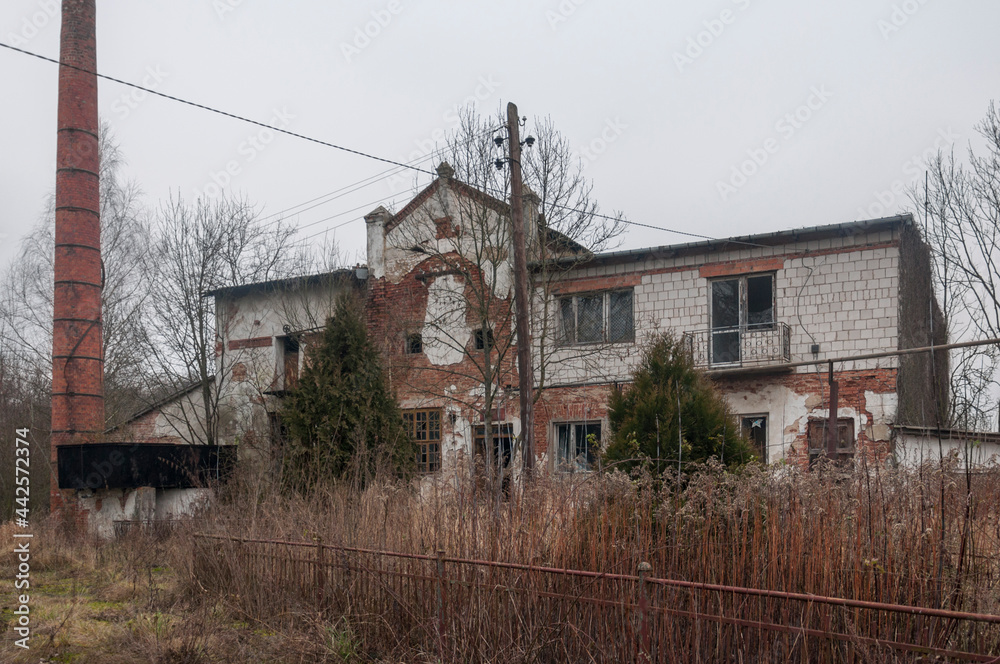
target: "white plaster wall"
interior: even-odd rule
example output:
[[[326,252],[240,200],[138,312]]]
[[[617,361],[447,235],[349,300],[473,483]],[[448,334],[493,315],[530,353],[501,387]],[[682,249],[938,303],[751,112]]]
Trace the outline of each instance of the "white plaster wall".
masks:
[[[143,489],[100,489],[93,491],[92,495],[78,498],[80,508],[88,512],[88,530],[94,535],[102,539],[110,539],[114,537],[114,525],[116,521],[156,521],[178,519],[194,516],[211,502],[212,490],[203,488],[179,489]]]
[[[939,463],[943,452],[945,458],[954,456],[958,462],[957,470],[961,471],[965,466],[967,461],[974,467],[1000,463],[1000,443],[977,441],[973,435],[966,439],[945,437],[939,444],[937,436],[927,436],[907,434],[898,437],[896,441],[895,456],[898,463],[905,467],[914,468],[924,463]]]
[[[726,392],[724,397],[737,416],[752,415],[766,415],[768,431],[767,440],[767,463],[774,463],[784,458],[786,450],[796,439],[797,435],[806,431],[809,415],[818,416],[818,411],[810,410],[806,396],[795,392],[782,385],[766,385],[752,391]]]
[[[471,338],[471,330],[467,323],[467,315],[468,303],[465,297],[465,283],[458,275],[445,275],[434,279],[429,283],[424,326],[422,332],[423,352],[431,364],[440,366],[456,364],[462,361]]]
[[[385,276],[392,283],[398,283],[418,265],[430,256],[443,256],[454,252],[471,263],[480,265],[487,285],[499,296],[504,297],[512,291],[512,276],[509,223],[507,219],[467,198],[456,195],[448,186],[442,186],[419,207],[388,232],[386,237],[385,260]],[[460,230],[457,237],[436,239],[437,228],[433,220],[450,216],[451,223]],[[421,247],[424,251],[413,251],[414,247]]]

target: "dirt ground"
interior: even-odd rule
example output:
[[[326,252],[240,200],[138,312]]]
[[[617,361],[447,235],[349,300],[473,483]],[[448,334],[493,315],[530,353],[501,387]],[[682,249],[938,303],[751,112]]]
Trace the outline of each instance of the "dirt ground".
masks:
[[[187,587],[177,567],[184,565],[183,536],[175,536],[160,541],[145,537],[132,537],[105,544],[88,541],[68,542],[50,529],[36,529],[31,542],[30,589],[15,589],[18,562],[12,526],[0,527],[7,554],[0,559],[0,623],[4,640],[0,646],[0,661],[12,663],[125,664],[148,662],[155,664],[200,664],[214,662],[308,662],[341,660],[334,651],[317,650],[317,640],[306,634],[276,633],[241,620],[220,602],[201,598],[198,589]],[[25,649],[17,645],[19,595],[28,593],[31,636]]]

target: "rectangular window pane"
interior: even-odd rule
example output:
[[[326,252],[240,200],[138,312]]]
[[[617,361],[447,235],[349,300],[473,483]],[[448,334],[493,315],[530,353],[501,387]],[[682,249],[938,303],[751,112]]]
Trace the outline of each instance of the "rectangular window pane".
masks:
[[[580,296],[577,300],[577,342],[582,343],[594,343],[603,341],[604,321],[603,309],[604,301],[603,295]]]
[[[440,411],[432,411],[428,413],[428,419],[427,440],[440,440],[441,436],[441,415]]]
[[[601,426],[600,422],[590,422],[575,425],[575,459],[578,468],[589,470],[593,465],[600,441],[601,435]]]
[[[557,426],[558,452],[558,462],[560,466],[564,465],[570,462],[572,458],[570,451],[570,437],[571,429],[569,424],[561,424]]]
[[[711,325],[712,329],[735,327],[740,325],[739,306],[739,279],[712,282],[712,318]]]
[[[571,344],[576,342],[576,331],[574,310],[573,305],[575,299],[570,297],[561,299],[559,301],[560,330],[559,343],[564,344]]]
[[[750,328],[767,328],[772,326],[774,322],[773,297],[773,275],[769,274],[747,278],[747,323]]]
[[[608,341],[613,342],[630,341],[634,339],[633,298],[633,291],[627,291],[613,292],[609,294]]]

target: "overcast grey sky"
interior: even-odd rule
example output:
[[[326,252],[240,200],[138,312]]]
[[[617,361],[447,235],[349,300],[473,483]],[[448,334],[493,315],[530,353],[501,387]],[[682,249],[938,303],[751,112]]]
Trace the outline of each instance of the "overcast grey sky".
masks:
[[[966,148],[1000,81],[1000,2],[990,0],[843,0],[835,2],[736,0],[641,2],[594,0],[459,2],[388,0],[346,3],[297,0],[98,0],[98,64],[102,73],[358,150],[406,162],[431,150],[435,139],[456,125],[455,109],[470,100],[488,113],[513,100],[525,116],[550,115],[584,160],[603,211],[620,211],[634,221],[719,237],[891,215],[907,206],[900,189],[923,179],[921,161],[939,147]],[[139,183],[151,205],[178,191],[186,198],[218,192],[217,183],[262,205],[264,214],[279,212],[387,170],[388,165],[257,128],[102,80],[99,111],[111,126],[128,162],[126,175]],[[11,259],[18,239],[40,216],[54,184],[57,66],[0,48],[0,79],[3,85],[0,185],[0,263]],[[399,208],[415,184],[411,174],[375,183],[292,216],[304,237],[330,227],[350,261],[364,257],[364,213],[381,203]],[[59,0],[5,0],[0,8],[0,41],[58,58]],[[686,242],[691,238],[633,226],[623,238],[623,248]]]

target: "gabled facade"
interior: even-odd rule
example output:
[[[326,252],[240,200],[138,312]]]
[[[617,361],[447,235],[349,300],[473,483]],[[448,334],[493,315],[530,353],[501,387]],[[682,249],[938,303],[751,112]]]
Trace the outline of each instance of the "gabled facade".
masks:
[[[826,365],[802,366],[798,364],[946,342],[946,329],[932,294],[929,255],[910,216],[903,216],[705,242],[590,255],[569,239],[545,230],[537,212],[537,198],[529,193],[524,204],[530,256],[535,287],[532,313],[534,366],[539,394],[533,421],[539,465],[554,472],[588,468],[608,430],[607,400],[611,386],[626,382],[644,344],[654,333],[669,330],[682,339],[701,368],[713,376],[763,460],[806,465],[819,454],[830,413]],[[224,360],[222,388],[232,401],[234,434],[271,428],[291,367],[301,367],[309,335],[332,311],[333,293],[349,288],[364,297],[370,332],[383,353],[408,427],[421,448],[419,464],[426,473],[461,467],[478,457],[499,459],[513,469],[519,467],[515,442],[523,424],[518,411],[516,353],[512,330],[512,277],[508,204],[454,180],[452,169],[443,163],[438,178],[395,215],[381,207],[367,215],[368,267],[293,281],[217,291]],[[935,373],[927,356],[886,357],[836,364],[833,376],[838,385],[838,456],[882,458],[893,452],[895,424],[928,425],[938,416],[932,376],[947,376],[946,354],[938,353]]]

